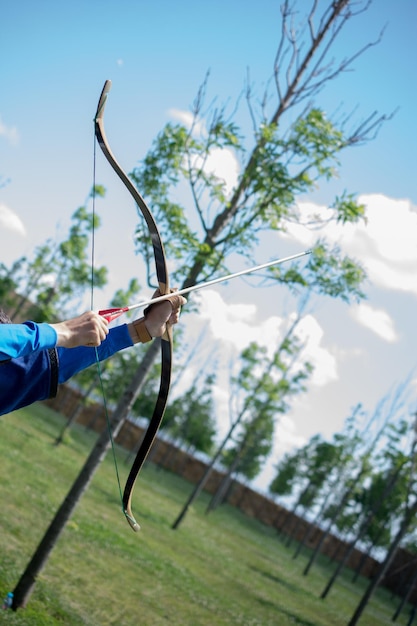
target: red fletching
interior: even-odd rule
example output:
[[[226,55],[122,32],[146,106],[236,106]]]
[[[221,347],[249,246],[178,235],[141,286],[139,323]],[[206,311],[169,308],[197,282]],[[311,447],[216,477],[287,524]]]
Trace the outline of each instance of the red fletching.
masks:
[[[113,308],[102,310],[98,312],[100,316],[104,317],[109,323],[121,316],[125,312],[129,311],[129,307],[124,307],[122,308]]]

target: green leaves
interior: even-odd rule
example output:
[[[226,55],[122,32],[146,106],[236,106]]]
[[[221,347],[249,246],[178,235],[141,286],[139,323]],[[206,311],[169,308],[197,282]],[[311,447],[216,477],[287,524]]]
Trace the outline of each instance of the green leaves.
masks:
[[[168,429],[173,436],[180,439],[182,443],[195,450],[199,450],[208,454],[212,452],[214,442],[216,433],[216,426],[213,414],[213,391],[214,377],[209,374],[203,382],[197,381],[182,395],[174,400],[166,409],[163,426]]]
[[[318,175],[328,180],[335,175],[335,171],[334,166],[339,163],[336,158],[337,153],[344,147],[344,140],[342,132],[335,127],[326,117],[325,112],[318,108],[312,108],[304,117],[300,117],[295,124],[290,137],[290,144],[293,150],[295,156],[307,162],[309,170],[315,169]]]
[[[7,304],[11,317],[16,321],[31,318],[39,322],[62,319],[73,314],[74,308],[78,313],[79,299],[86,290],[90,288],[91,272],[89,253],[90,236],[93,228],[100,225],[99,217],[93,215],[86,206],[81,206],[74,212],[67,237],[59,242],[50,239],[36,248],[31,259],[21,258],[15,263],[10,271],[0,267],[0,290],[7,285],[14,290]],[[103,287],[107,280],[107,270],[104,266],[99,268],[94,268],[94,282],[96,287]],[[90,192],[88,199],[97,194],[103,196],[105,192],[103,187],[97,186]],[[5,307],[7,302],[3,301]]]
[[[336,197],[332,207],[335,211],[337,216],[337,222],[341,222],[342,224],[351,223],[356,223],[362,219],[366,222],[365,211],[365,205],[357,203],[354,194],[348,194],[345,190],[341,197]]]
[[[289,125],[284,123],[281,115],[268,122],[263,118],[254,129],[254,141],[245,137],[234,120],[228,118],[224,108],[211,107],[202,118],[202,103],[199,99],[189,130],[180,124],[167,124],[159,134],[141,165],[132,172],[132,178],[154,211],[169,258],[177,262],[171,274],[174,281],[186,286],[211,277],[221,269],[226,269],[226,260],[233,252],[251,259],[263,231],[285,232],[288,224],[298,221],[297,197],[313,190],[319,180],[335,177],[339,152],[349,143],[342,130],[331,121],[320,107],[313,106],[299,114]],[[364,298],[362,285],[367,276],[361,266],[322,239],[315,246],[310,262],[272,269],[269,275],[296,292],[310,290],[319,295],[327,295],[347,301]],[[333,220],[342,224],[355,223],[365,218],[365,207],[357,202],[353,194],[343,192],[330,207]],[[244,163],[245,147],[252,142],[252,150],[232,191],[226,184],[228,173],[213,165],[215,155],[221,155],[223,151],[231,151],[236,161]],[[141,219],[136,232],[137,248],[147,263],[151,280],[151,242]],[[317,216],[314,227],[325,226],[326,217]]]
[[[328,180],[337,174],[335,167],[338,163],[336,156],[344,145],[343,134],[326,117],[323,111],[314,107],[303,116],[298,118],[287,132],[283,132],[277,123],[261,124],[257,134],[257,142],[250,165],[245,172],[243,180],[254,202],[254,209],[262,220],[274,230],[284,230],[286,218],[295,218],[294,206],[296,195],[312,190],[317,179],[322,178]],[[348,200],[344,199],[343,207],[347,213]]]
[[[252,342],[242,353],[239,373],[232,381],[236,391],[234,395],[241,397],[238,418],[233,422],[241,427],[235,439],[235,445],[228,449],[225,459],[226,463],[249,478],[253,478],[259,473],[262,463],[272,450],[274,430],[280,415],[288,411],[290,399],[304,390],[304,385],[313,370],[309,362],[302,362],[301,352],[302,345],[295,332],[298,319],[291,324],[272,356],[266,347]]]
[[[155,140],[152,148],[144,159],[142,166],[133,170],[131,177],[144,197],[151,207],[159,227],[168,257],[180,259],[198,244],[198,238],[193,230],[189,225],[182,205],[172,199],[172,193],[180,181],[181,177],[186,176],[186,154],[188,150],[192,150],[195,142],[188,134],[184,126],[167,124]],[[151,244],[147,228],[141,218],[136,231],[137,250],[148,260],[151,256]]]
[[[347,256],[342,256],[340,250],[337,246],[330,250],[327,244],[323,240],[315,246],[309,259],[307,272],[310,279],[309,283],[318,293],[341,299],[346,302],[351,302],[352,300],[359,300],[365,297],[361,287],[366,277],[366,272],[361,266],[352,259]]]
[[[320,296],[329,296],[333,298],[339,298],[345,302],[358,301],[365,297],[362,286],[366,278],[366,273],[363,267],[353,259],[348,256],[343,256],[338,246],[331,247],[325,240],[319,240],[313,248],[307,264],[297,262],[288,267],[283,265],[269,268],[269,274],[272,279],[286,286],[297,295],[302,291],[313,293]]]

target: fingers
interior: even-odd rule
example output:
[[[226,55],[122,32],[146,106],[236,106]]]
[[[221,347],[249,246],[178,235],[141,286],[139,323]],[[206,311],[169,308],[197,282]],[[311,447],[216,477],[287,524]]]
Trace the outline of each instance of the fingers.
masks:
[[[172,325],[178,323],[181,311],[181,307],[187,303],[187,299],[180,295],[175,295],[176,289],[171,289],[172,296],[168,297],[166,301],[150,305],[143,311],[146,318],[151,312],[159,307],[158,311],[159,313],[159,318],[164,317],[164,323],[168,323]],[[159,289],[154,292],[153,297],[156,298],[162,294]],[[169,302],[171,309],[166,306]]]
[[[108,325],[108,321],[102,316],[90,311],[86,322],[89,328],[88,332],[90,336],[90,341],[85,344],[89,346],[97,347],[105,340],[109,332]]]
[[[175,295],[175,291],[172,289],[172,295],[165,301],[151,305],[144,311],[145,317],[145,323],[148,331],[152,337],[162,336],[166,329],[166,325],[168,324],[172,325],[178,323],[182,306],[187,302],[183,296],[179,295]],[[154,297],[158,297],[159,291],[154,294]]]
[[[178,323],[180,316],[181,311],[181,307],[187,303],[187,300],[183,296],[179,295],[174,295],[168,299],[172,307],[172,310],[169,319],[166,321],[170,324],[174,324]]]
[[[92,311],[88,311],[73,320],[68,321],[77,337],[77,341],[82,342],[78,345],[83,345],[95,347],[99,346],[106,337],[109,331],[108,326],[108,321],[102,316]]]
[[[57,333],[57,346],[70,348],[82,346],[86,346],[95,347],[99,346],[109,333],[107,320],[103,317],[92,311],[88,311],[77,317],[66,321],[51,325],[54,327]]]

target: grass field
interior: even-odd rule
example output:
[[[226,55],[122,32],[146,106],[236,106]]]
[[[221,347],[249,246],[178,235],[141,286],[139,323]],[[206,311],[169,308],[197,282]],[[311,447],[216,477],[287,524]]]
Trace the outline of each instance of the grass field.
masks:
[[[324,602],[319,596],[331,572],[331,566],[323,559],[306,578],[301,575],[306,556],[295,560],[271,530],[227,506],[206,517],[203,512],[207,501],[203,494],[177,531],[170,528],[191,489],[190,485],[177,477],[149,466],[142,473],[136,487],[133,510],[143,530],[137,534],[131,530],[121,512],[113,462],[109,454],[61,537],[37,582],[27,608],[0,613],[0,624],[46,626],[60,624],[67,626],[157,626],[161,625],[196,626],[242,625],[247,626],[335,626],[347,624],[363,592],[365,581],[352,585],[348,574],[337,584]],[[4,596],[13,589],[94,442],[94,436],[78,428],[72,431],[71,439],[59,448],[53,447],[53,440],[62,425],[62,417],[40,405],[0,418],[0,594]],[[390,624],[396,603],[386,591],[379,590],[359,623],[364,626]],[[119,467],[123,478],[127,473],[123,452],[119,451]],[[403,614],[396,624],[407,624],[407,615]]]

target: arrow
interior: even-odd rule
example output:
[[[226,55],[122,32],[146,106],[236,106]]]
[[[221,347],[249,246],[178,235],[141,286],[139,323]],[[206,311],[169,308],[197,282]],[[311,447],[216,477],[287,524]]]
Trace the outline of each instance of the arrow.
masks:
[[[251,273],[301,257],[310,254],[312,250],[309,250],[269,262],[263,264],[221,277],[178,290],[170,294],[163,295],[128,306],[124,307],[105,309],[99,311],[99,315],[103,316],[110,322],[116,319],[123,314],[138,308],[143,308],[167,300],[174,295],[183,295],[195,291]]]

